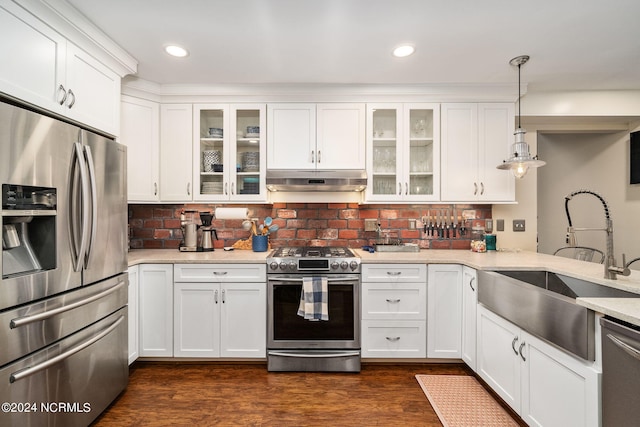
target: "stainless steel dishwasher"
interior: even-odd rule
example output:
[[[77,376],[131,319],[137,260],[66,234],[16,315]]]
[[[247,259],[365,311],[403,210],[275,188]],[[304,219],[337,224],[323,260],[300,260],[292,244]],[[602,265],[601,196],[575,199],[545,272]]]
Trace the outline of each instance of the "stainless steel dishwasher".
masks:
[[[602,328],[602,362],[603,366],[602,385],[603,427],[627,426],[636,425],[640,419],[640,327],[606,317],[600,320]]]

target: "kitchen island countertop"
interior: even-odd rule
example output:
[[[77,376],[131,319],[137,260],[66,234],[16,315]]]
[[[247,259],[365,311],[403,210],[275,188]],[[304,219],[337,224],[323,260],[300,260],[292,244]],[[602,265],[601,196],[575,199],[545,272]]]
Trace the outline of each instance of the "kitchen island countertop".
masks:
[[[372,254],[355,248],[355,252],[361,259],[363,264],[388,263],[437,263],[462,264],[478,270],[545,270],[638,294],[638,298],[578,298],[577,303],[593,310],[640,326],[640,271],[633,270],[630,276],[618,276],[617,280],[604,279],[603,265],[527,251],[491,251],[484,253],[476,253],[466,250],[422,250],[416,253],[396,252],[377,252]],[[245,250],[225,251],[219,248],[212,252],[180,252],[174,249],[136,249],[129,251],[129,266],[146,263],[218,263],[222,264],[247,263],[265,263],[268,252],[256,252]]]

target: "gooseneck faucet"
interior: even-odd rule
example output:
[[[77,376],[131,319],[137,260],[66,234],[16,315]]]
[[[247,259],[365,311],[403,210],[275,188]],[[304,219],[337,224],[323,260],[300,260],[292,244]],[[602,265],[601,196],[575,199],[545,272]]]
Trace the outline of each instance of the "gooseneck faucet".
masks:
[[[565,209],[568,221],[568,226],[567,230],[566,243],[570,246],[576,246],[575,231],[606,231],[606,254],[604,264],[604,278],[614,280],[618,274],[626,276],[630,275],[630,270],[625,262],[625,254],[622,255],[623,259],[622,267],[617,266],[614,254],[613,235],[613,227],[607,203],[601,195],[589,190],[577,190],[565,197]],[[581,194],[588,194],[594,196],[603,204],[605,215],[605,228],[577,228],[573,227],[568,206],[568,202],[575,196]]]

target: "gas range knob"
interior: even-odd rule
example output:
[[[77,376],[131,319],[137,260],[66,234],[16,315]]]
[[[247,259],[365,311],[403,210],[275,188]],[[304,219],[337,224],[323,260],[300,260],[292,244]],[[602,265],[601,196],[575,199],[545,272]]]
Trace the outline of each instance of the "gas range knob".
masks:
[[[270,263],[270,269],[273,270],[277,270],[278,268],[278,263],[274,261]]]
[[[352,261],[351,260],[350,265],[351,270],[355,270],[358,268],[358,264],[357,261]]]
[[[286,268],[287,267],[285,262],[281,262],[280,261],[279,266],[281,270],[285,270]]]
[[[348,263],[346,261],[342,261],[340,265],[342,269],[347,269],[348,267]]]
[[[292,261],[290,262],[289,262],[288,266],[289,270],[295,270],[296,268],[296,263]]]
[[[338,269],[339,265],[339,263],[337,261],[333,261],[331,264],[331,269],[334,269],[332,270]]]

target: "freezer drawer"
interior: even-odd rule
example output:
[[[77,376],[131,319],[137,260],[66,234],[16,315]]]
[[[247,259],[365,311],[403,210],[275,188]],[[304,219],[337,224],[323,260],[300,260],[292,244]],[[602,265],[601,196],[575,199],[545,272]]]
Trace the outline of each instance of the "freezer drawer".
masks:
[[[602,383],[602,405],[603,427],[636,425],[640,417],[640,328],[610,320],[603,317],[600,321],[602,328],[602,362],[603,366]]]
[[[127,288],[128,278],[126,273],[93,285],[89,286],[31,304],[5,311],[0,313],[0,340],[4,347],[0,354],[0,367],[33,352],[79,330],[112,313],[127,304],[128,292]]]
[[[128,380],[127,347],[127,307],[123,307],[115,313],[72,335],[33,354],[4,367],[0,371],[0,399],[3,405],[0,414],[0,425],[7,427],[30,426],[86,426],[98,416],[126,387]]]

